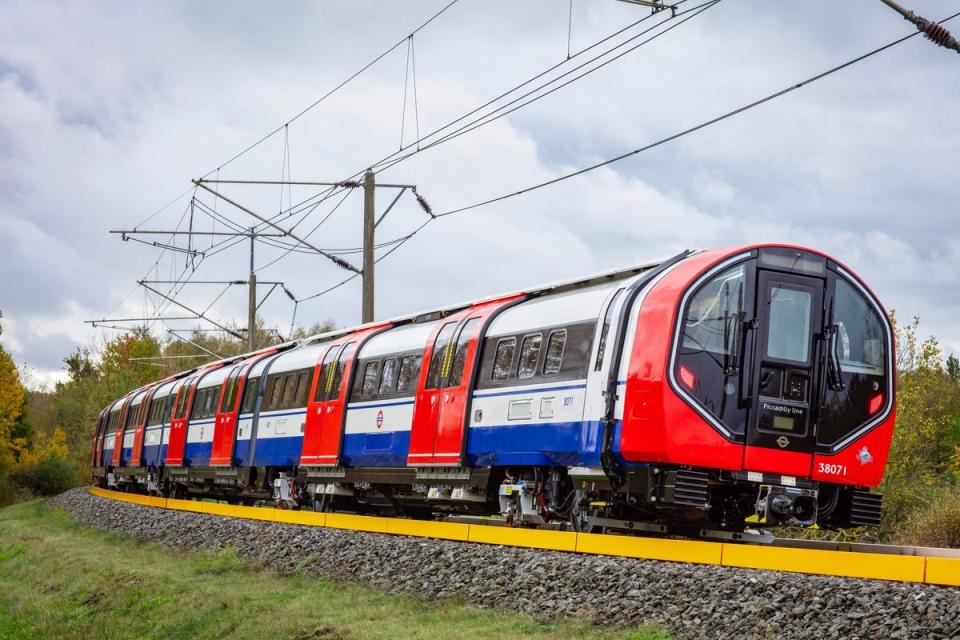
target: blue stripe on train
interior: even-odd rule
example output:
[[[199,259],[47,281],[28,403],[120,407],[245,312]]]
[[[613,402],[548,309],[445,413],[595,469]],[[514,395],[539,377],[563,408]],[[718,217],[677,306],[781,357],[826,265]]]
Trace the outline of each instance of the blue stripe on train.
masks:
[[[569,422],[522,425],[496,425],[470,428],[467,445],[467,457],[472,466],[534,465],[560,465],[597,466],[599,462],[602,434],[602,425],[600,421],[573,421]]]
[[[473,426],[469,431],[467,449],[468,460],[471,466],[545,465],[599,466],[602,441],[602,422],[596,420],[526,425]],[[406,466],[410,439],[410,431],[346,434],[342,454],[347,467],[389,467]],[[304,437],[297,435],[283,438],[264,438],[256,441],[254,466],[298,466]],[[187,444],[185,457],[189,466],[204,466],[209,464],[211,443]],[[235,441],[234,465],[245,466],[250,464],[251,440]],[[166,453],[166,445],[144,447],[144,465],[163,463]],[[618,450],[622,422],[618,420],[614,426],[614,451]]]
[[[144,446],[143,457],[142,455],[143,466],[159,466],[165,463],[167,444],[158,444],[156,445],[148,445]]]

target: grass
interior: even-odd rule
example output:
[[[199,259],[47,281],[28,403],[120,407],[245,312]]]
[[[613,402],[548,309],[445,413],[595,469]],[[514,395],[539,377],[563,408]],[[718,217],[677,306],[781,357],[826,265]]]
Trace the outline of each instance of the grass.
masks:
[[[406,638],[455,640],[530,637],[560,639],[589,637],[607,640],[660,640],[669,637],[664,632],[647,629],[627,631],[605,631],[584,620],[544,623],[525,616],[480,609],[457,600],[430,601],[411,595],[394,596],[358,583],[326,580],[296,573],[288,577],[250,564],[228,549],[216,554],[174,551],[155,543],[144,544],[128,537],[100,532],[84,526],[62,511],[45,509],[41,500],[0,508],[0,638],[164,639],[229,637],[234,640],[274,638],[343,640],[348,639]]]

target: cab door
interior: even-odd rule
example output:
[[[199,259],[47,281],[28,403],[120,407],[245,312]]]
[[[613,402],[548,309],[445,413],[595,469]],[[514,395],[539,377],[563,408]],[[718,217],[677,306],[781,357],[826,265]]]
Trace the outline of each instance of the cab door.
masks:
[[[199,378],[195,375],[187,379],[179,388],[171,414],[171,426],[165,462],[166,465],[175,466],[183,465],[186,443],[188,419],[193,398]]]
[[[453,315],[435,331],[424,355],[424,361],[430,364],[422,372],[415,405],[408,460],[408,465],[416,466],[431,465],[448,465],[455,466],[464,464],[464,454],[467,432],[466,428],[480,342],[484,328],[496,313],[523,299],[522,293],[482,303]]]
[[[225,379],[221,393],[221,400],[215,417],[210,462],[211,466],[231,465],[236,427],[236,420],[240,397],[241,376],[246,366],[241,364],[234,367]]]
[[[751,397],[755,399],[748,416],[744,464],[744,469],[775,472],[799,476],[809,475],[816,438],[816,405],[818,382],[824,346],[822,341],[825,281],[819,278],[762,269],[758,270],[756,302],[756,335],[751,366]]]

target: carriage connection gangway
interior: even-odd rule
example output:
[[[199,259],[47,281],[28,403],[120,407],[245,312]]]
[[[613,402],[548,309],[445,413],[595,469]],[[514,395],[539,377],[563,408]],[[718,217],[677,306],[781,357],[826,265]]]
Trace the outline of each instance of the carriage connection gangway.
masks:
[[[387,534],[412,536],[596,555],[602,555],[833,576],[898,581],[960,587],[960,550],[924,547],[777,538],[762,544],[748,544],[746,539],[723,541],[692,540],[507,527],[480,523],[475,519],[463,522],[414,520],[402,518],[241,506],[215,502],[146,496],[91,487],[88,491],[94,496],[151,507],[228,517]]]

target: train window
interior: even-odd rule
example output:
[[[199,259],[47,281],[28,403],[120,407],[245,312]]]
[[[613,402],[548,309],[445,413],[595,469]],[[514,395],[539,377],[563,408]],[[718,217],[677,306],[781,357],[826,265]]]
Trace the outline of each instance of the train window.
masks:
[[[167,394],[162,397],[155,395],[151,404],[148,422],[148,425],[152,426],[161,424],[163,421],[165,409],[169,399],[169,394]]]
[[[127,430],[133,427],[135,422],[135,415],[138,413],[140,406],[139,402],[137,404],[130,406],[127,413],[124,425],[124,429]]]
[[[357,342],[350,342],[344,347],[339,356],[335,375],[332,383],[330,397],[327,399],[332,400],[340,398],[341,385],[344,376],[347,363],[353,354],[353,350]]]
[[[177,419],[181,419],[185,417],[187,404],[188,404],[188,397],[190,394],[190,388],[188,384],[183,384],[178,395],[177,404],[175,415]]]
[[[745,275],[743,264],[722,273],[701,288],[690,302],[684,321],[682,348],[686,350],[732,355],[735,331],[731,325],[737,321],[743,306],[743,291]]]
[[[742,433],[746,430],[747,408],[736,400],[740,392],[739,377],[729,375],[727,369],[737,356],[738,324],[742,320],[747,298],[747,266],[742,263],[718,273],[697,289],[688,302],[682,317],[680,342],[673,375],[682,392],[691,394],[699,405],[732,432]]]
[[[294,401],[293,406],[298,407],[302,407],[306,406],[309,387],[311,369],[298,372],[297,377],[296,392],[294,396]]]
[[[623,291],[622,287],[615,292],[608,305],[605,313],[598,344],[598,349],[594,369],[596,371],[600,371],[602,367],[604,357],[608,334],[612,319],[612,315],[617,301]]]
[[[340,345],[330,347],[323,359],[321,371],[315,394],[314,401],[319,402],[326,400],[332,385],[336,367],[335,362],[340,349]]]
[[[398,375],[397,384],[397,393],[405,393],[416,386],[422,360],[422,356],[418,355],[409,355],[402,358]]]
[[[254,411],[259,383],[259,377],[255,377],[247,380],[246,382],[243,399],[241,407],[241,413],[248,414]]]
[[[213,416],[216,406],[216,401],[218,400],[219,392],[219,387],[211,387],[207,389],[207,393],[204,402],[203,417],[206,418]]]
[[[384,396],[393,393],[396,380],[396,370],[397,362],[395,358],[390,358],[384,361],[382,374],[378,391],[378,396]]]
[[[240,368],[236,367],[229,375],[219,410],[221,412],[228,412],[232,410],[234,403],[236,391],[238,385]]]
[[[442,327],[435,340],[433,347],[426,385],[426,388],[435,388],[439,387],[444,376],[444,369],[449,370],[449,363],[452,356],[448,352],[452,346],[451,340],[457,324],[456,322],[451,322],[446,324]]]
[[[500,340],[497,345],[492,376],[492,380],[506,380],[510,378],[513,366],[514,355],[516,350],[516,338],[511,337]]]
[[[462,380],[463,374],[469,342],[475,326],[481,320],[478,318],[470,318],[463,326],[458,337],[452,363],[447,386],[459,386]]]
[[[769,300],[770,316],[767,344],[767,355],[772,358],[806,363],[809,356],[812,294],[808,291],[782,286],[772,286]]]
[[[832,322],[837,328],[829,347],[839,361],[838,374],[842,386],[835,388],[827,385],[824,391],[824,400],[817,429],[817,444],[835,445],[869,421],[882,414],[889,403],[889,372],[887,368],[888,340],[882,317],[868,299],[847,282],[837,276],[832,305]]]
[[[539,333],[525,336],[521,345],[520,355],[518,367],[518,378],[522,379],[531,378],[536,374],[537,364],[541,350],[542,334]]]
[[[282,408],[287,408],[292,407],[296,392],[296,373],[289,373],[284,378],[284,384],[281,404]]]
[[[374,361],[366,364],[364,371],[361,393],[361,397],[369,397],[374,395],[376,393],[380,361]]]
[[[564,350],[567,334],[566,330],[560,330],[558,331],[552,331],[549,336],[543,368],[543,375],[554,375],[558,374],[561,368]]]
[[[269,400],[266,409],[271,410],[279,406],[282,399],[284,377],[280,376],[270,376],[268,379],[268,388],[266,396]]]
[[[191,419],[196,419],[204,417],[205,413],[204,406],[209,394],[207,389],[197,389],[191,410]]]
[[[834,318],[837,327],[836,350],[843,372],[877,375],[883,375],[883,336],[881,322],[875,311],[869,307],[867,301],[846,282],[838,279],[836,288]]]

